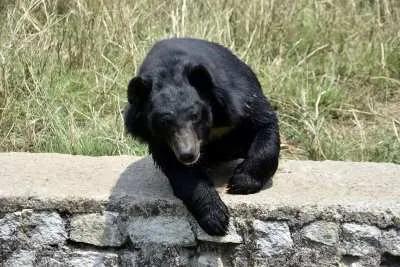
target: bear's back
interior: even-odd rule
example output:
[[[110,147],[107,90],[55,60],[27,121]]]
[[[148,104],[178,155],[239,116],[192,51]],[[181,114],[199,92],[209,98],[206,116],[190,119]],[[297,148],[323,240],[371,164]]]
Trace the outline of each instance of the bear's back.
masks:
[[[231,87],[231,89],[242,87],[253,88],[259,91],[260,87],[259,83],[255,75],[251,69],[228,49],[219,44],[203,40],[191,38],[173,38],[162,40],[156,43],[151,49],[145,59],[139,71],[139,75],[143,74],[147,75],[162,68],[171,70],[176,65],[182,65],[186,63],[197,64],[202,64],[208,69],[214,81],[218,86],[225,87]]]

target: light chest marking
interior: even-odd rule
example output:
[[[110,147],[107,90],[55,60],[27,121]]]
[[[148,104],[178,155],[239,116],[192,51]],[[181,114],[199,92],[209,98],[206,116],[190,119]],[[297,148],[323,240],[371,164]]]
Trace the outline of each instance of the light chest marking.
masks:
[[[233,128],[232,126],[228,126],[226,127],[219,127],[211,128],[210,132],[209,137],[210,140],[214,140],[219,138],[230,132]]]

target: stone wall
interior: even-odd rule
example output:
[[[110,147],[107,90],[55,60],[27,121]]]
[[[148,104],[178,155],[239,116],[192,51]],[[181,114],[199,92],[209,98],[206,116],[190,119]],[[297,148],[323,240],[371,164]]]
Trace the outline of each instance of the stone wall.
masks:
[[[232,215],[229,233],[223,238],[212,237],[204,233],[179,201],[172,194],[166,179],[147,158],[121,157],[89,157],[49,154],[3,153],[0,157],[0,266],[354,266],[400,266],[400,165],[390,164],[336,162],[282,161],[279,171],[272,182],[260,193],[247,196],[234,196],[223,193],[224,183],[232,170],[232,166],[225,166],[219,169],[209,171],[216,177],[215,182]]]

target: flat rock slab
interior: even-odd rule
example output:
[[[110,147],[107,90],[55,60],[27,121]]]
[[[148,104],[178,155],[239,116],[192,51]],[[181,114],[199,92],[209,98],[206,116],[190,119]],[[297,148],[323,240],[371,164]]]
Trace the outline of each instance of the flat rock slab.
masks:
[[[55,154],[7,153],[0,153],[0,212],[16,211],[23,208],[44,209],[63,209],[75,212],[103,211],[104,209],[135,212],[140,203],[158,203],[162,210],[157,212],[168,212],[176,206],[183,211],[181,202],[175,198],[166,178],[155,166],[149,157],[114,156],[92,157]],[[345,207],[358,212],[366,212],[371,209],[389,213],[391,217],[386,220],[400,220],[400,165],[385,163],[364,163],[325,161],[324,162],[281,160],[279,170],[273,179],[273,183],[257,194],[247,195],[231,195],[224,193],[224,183],[218,182],[223,200],[230,208],[235,209],[254,207],[264,209],[278,208],[309,207],[325,210],[331,207]],[[233,169],[228,165],[212,172],[226,181]],[[337,215],[332,214],[332,219]]]
[[[176,217],[155,216],[151,218],[136,217],[132,217],[128,227],[129,236],[133,244],[144,245],[148,244],[153,245],[171,245],[194,246],[196,245],[195,237],[193,233],[190,225],[186,218]]]
[[[72,241],[90,244],[97,246],[104,247],[117,247],[121,246],[124,242],[126,238],[123,234],[118,227],[118,214],[113,212],[107,212],[107,211],[102,214],[81,214],[73,216],[70,221],[70,238]]]

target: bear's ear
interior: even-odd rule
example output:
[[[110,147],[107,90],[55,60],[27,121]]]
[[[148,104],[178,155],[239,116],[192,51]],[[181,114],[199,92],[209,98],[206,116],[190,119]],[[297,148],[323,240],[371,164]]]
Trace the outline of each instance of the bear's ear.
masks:
[[[213,87],[213,83],[212,78],[210,74],[206,68],[202,65],[197,65],[193,66],[190,66],[188,70],[188,80],[190,84],[194,87],[198,89],[210,89]]]
[[[139,76],[138,76],[136,77],[135,77],[129,82],[128,87],[127,94],[129,103],[132,104],[136,101],[144,98],[147,97],[151,90],[151,81],[144,80],[144,79]]]

